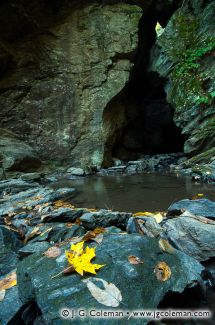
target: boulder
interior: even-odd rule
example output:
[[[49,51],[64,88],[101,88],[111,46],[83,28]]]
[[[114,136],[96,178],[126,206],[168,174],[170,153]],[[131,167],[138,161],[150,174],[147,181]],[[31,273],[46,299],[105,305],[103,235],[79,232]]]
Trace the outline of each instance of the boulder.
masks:
[[[84,210],[82,209],[74,209],[74,210],[70,208],[59,208],[58,210],[44,215],[43,218],[43,222],[73,222],[82,215]]]
[[[85,174],[84,170],[81,168],[69,167],[71,168],[67,169],[67,173],[69,173],[75,176],[84,176]]]
[[[20,171],[24,172],[29,171],[35,171],[41,166],[41,162],[39,158],[33,149],[27,144],[21,141],[13,134],[4,130],[0,129],[0,156],[2,156],[2,165],[5,171]]]
[[[186,211],[190,212],[190,213],[195,215],[213,219],[215,219],[215,202],[207,199],[203,199],[193,200],[186,199],[173,203],[168,209],[167,217],[180,215]]]
[[[21,249],[21,242],[18,240],[16,235],[5,227],[4,226],[0,226],[0,276],[5,275],[15,269],[17,264],[17,253],[19,249],[20,247]]]
[[[39,185],[38,183],[34,182],[29,182],[21,180],[15,179],[10,179],[8,180],[0,181],[0,193],[4,193],[13,194],[33,188],[38,187]]]
[[[63,188],[56,190],[49,188],[37,187],[39,188],[35,188],[21,192],[20,193],[9,196],[5,199],[3,203],[0,207],[0,218],[12,212],[13,213],[18,213],[21,209],[22,211],[23,203],[24,202],[26,202],[24,206],[28,206],[30,210],[37,205],[52,202],[63,199],[67,199],[71,198],[74,194],[75,190],[74,188]]]
[[[17,286],[15,286],[7,290],[3,301],[0,302],[1,306],[0,311],[0,323],[3,325],[11,324],[18,325],[20,322],[20,317],[19,313],[22,309],[24,306],[21,300],[20,299]]]
[[[104,234],[103,242],[99,245],[93,244],[89,244],[89,246],[96,246],[96,257],[93,263],[104,264],[106,265],[100,269],[97,274],[91,277],[87,272],[82,278],[78,273],[73,273],[66,276],[62,274],[56,278],[51,278],[67,267],[66,257],[63,251],[60,256],[55,259],[42,256],[40,253],[31,255],[27,257],[19,263],[17,271],[19,295],[23,303],[28,303],[33,300],[36,301],[41,310],[43,321],[47,324],[67,324],[71,319],[61,318],[61,310],[69,308],[75,310],[81,309],[114,310],[114,307],[108,307],[98,302],[91,294],[87,287],[86,282],[82,281],[89,279],[101,288],[103,287],[99,279],[103,279],[109,283],[113,283],[120,291],[122,295],[122,300],[116,310],[126,310],[124,317],[123,319],[117,319],[117,324],[124,324],[129,315],[126,313],[128,310],[149,309],[155,309],[168,291],[181,292],[188,286],[198,282],[203,268],[196,260],[181,252],[176,250],[172,255],[161,252],[157,240],[153,238],[149,238],[135,234],[130,235],[122,234]],[[166,281],[161,281],[156,278],[154,271],[156,264],[161,261],[165,261],[171,270],[171,277]],[[115,324],[116,320],[108,318],[104,319],[85,317],[84,324],[106,324]],[[127,260],[130,255],[138,256],[143,262],[143,264],[133,265]],[[137,325],[140,324],[147,324],[149,320],[143,319],[135,319],[131,316],[129,323]],[[80,324],[80,318],[76,317],[73,321],[76,324]],[[97,283],[94,279],[98,279]]]
[[[204,261],[210,259],[211,257],[215,257],[215,247],[214,243],[215,233],[215,222],[207,224],[200,219],[198,220],[193,218],[185,212],[182,216],[167,220],[164,224],[163,228],[165,234],[168,238],[171,243],[178,249],[200,261]]]
[[[90,213],[86,213],[81,216],[80,219],[86,229],[92,230],[97,227],[105,227],[116,226],[120,228],[125,229],[129,218],[132,214],[131,213],[117,212],[113,212],[109,210],[102,209],[101,211]]]

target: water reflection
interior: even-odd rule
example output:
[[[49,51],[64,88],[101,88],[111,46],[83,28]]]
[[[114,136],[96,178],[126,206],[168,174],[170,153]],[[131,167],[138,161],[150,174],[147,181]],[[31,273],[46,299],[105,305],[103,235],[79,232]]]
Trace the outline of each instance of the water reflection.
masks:
[[[207,198],[215,200],[215,187],[212,185],[195,183],[189,179],[170,175],[154,174],[147,174],[128,176],[89,177],[76,180],[67,180],[61,181],[52,186],[56,188],[63,187],[75,187],[77,191],[77,196],[72,200],[75,205],[80,207],[101,208],[107,208],[122,211],[129,211],[133,212],[138,211],[145,211],[166,210],[171,203],[180,199],[191,198],[198,193],[202,193]]]

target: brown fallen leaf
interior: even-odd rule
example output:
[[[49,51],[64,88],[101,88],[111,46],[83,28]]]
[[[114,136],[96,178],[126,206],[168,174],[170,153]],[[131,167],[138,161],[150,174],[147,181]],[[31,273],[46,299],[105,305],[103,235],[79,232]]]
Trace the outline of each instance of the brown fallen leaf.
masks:
[[[103,234],[105,231],[105,229],[103,228],[96,228],[93,230],[89,231],[83,236],[83,240],[86,241],[92,240],[95,241],[100,244],[102,242],[103,238]]]
[[[51,247],[46,251],[42,254],[49,258],[54,258],[58,257],[61,253],[61,249],[58,247],[55,246]]]
[[[77,218],[75,221],[76,226],[77,225],[81,225],[82,221],[81,222],[80,218]]]
[[[2,290],[6,290],[16,285],[17,283],[16,273],[15,271],[11,273],[1,280],[0,281],[0,293]]]
[[[130,263],[134,265],[143,264],[143,261],[138,258],[137,256],[131,255],[129,257],[128,255],[128,260]]]
[[[96,237],[96,233],[95,235],[94,231],[87,231],[87,233],[83,236],[83,240],[86,241],[92,240],[91,239]]]
[[[96,228],[92,231],[96,234],[100,234],[105,232],[105,228],[101,227],[98,227]]]
[[[72,228],[74,225],[74,223],[68,222],[66,225],[67,228]]]
[[[99,244],[101,244],[103,240],[103,236],[104,237],[102,233],[99,234],[95,236],[97,237],[92,238],[92,240]]]
[[[74,209],[76,207],[68,202],[62,200],[58,200],[54,202],[54,208],[61,208],[61,207]]]
[[[156,266],[154,270],[154,271],[156,278],[160,281],[167,281],[171,276],[171,271],[170,267],[165,263],[167,262],[159,262]]]
[[[159,242],[159,247],[165,252],[170,253],[168,254],[173,254],[175,250],[167,240],[160,238],[158,244]]]

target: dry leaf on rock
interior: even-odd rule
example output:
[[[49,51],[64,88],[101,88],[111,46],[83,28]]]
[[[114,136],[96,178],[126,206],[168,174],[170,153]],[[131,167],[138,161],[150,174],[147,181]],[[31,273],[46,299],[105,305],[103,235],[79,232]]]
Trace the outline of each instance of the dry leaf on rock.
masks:
[[[72,244],[71,246],[71,250],[69,251],[65,251],[65,254],[69,263],[73,266],[76,272],[83,276],[83,272],[87,272],[89,273],[96,274],[97,270],[104,266],[105,265],[93,264],[92,265],[91,260],[96,256],[95,252],[95,248],[91,248],[87,247],[84,250],[84,241],[83,241],[76,244]]]
[[[131,255],[129,257],[128,255],[128,260],[131,264],[135,265],[139,264],[143,264],[143,261],[138,258],[137,256]]]
[[[137,212],[132,215],[133,217],[144,216],[150,216],[153,214],[150,212]]]
[[[131,216],[136,217],[140,216],[145,217],[152,217],[157,221],[155,222],[159,223],[163,220],[163,216],[161,212],[138,212],[136,213],[135,213]]]
[[[94,231],[87,231],[87,233],[83,236],[83,240],[86,241],[92,240],[91,239],[96,237],[96,233],[95,235]]]
[[[86,241],[93,240],[99,243],[101,243],[103,239],[103,236],[101,236],[105,231],[105,229],[103,228],[96,228],[93,230],[89,231],[83,236],[83,240]]]
[[[27,241],[37,235],[41,234],[40,228],[37,226],[34,228],[33,229],[26,237],[24,241],[24,243],[27,243]]]
[[[0,291],[0,302],[3,301],[6,293],[6,290],[4,289]]]
[[[156,276],[156,278],[160,281],[167,281],[171,276],[171,271],[170,267],[165,263],[167,262],[159,262],[156,266],[154,270],[154,272]]]
[[[42,254],[49,258],[54,258],[58,257],[61,253],[61,249],[58,247],[52,246],[54,247],[51,247],[46,251]]]
[[[16,285],[17,283],[16,272],[13,272],[11,273],[1,280],[0,281],[0,294],[1,292],[1,291],[6,290]]]
[[[62,208],[60,207],[73,209],[76,207],[68,202],[66,202],[62,200],[58,200],[54,202],[54,208]]]
[[[40,232],[40,236],[44,236],[43,235],[50,232],[53,228],[54,227],[52,227],[45,229],[41,234]]]
[[[161,223],[163,221],[163,217],[161,213],[158,213],[151,216],[156,220],[157,223]]]
[[[104,237],[102,233],[99,234],[95,236],[97,237],[93,238],[92,239],[92,240],[99,244],[101,244],[103,240],[103,236]]]
[[[86,284],[90,292],[95,299],[101,304],[111,307],[118,307],[120,303],[122,300],[122,296],[120,291],[113,283],[109,283],[106,281],[100,278],[96,278],[93,280],[102,282],[104,289],[101,289],[97,286],[89,279],[83,280]]]
[[[167,240],[160,238],[158,244],[159,242],[159,247],[165,252],[170,253],[168,254],[173,254],[175,250],[170,244]]]

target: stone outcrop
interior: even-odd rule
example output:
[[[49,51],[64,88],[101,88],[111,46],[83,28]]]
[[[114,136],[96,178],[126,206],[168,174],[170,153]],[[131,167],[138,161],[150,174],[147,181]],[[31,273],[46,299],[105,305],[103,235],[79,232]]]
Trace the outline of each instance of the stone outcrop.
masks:
[[[28,171],[33,171],[39,168],[41,164],[41,162],[39,158],[35,152],[30,146],[23,142],[18,139],[13,133],[0,129],[0,167],[2,167],[4,172],[7,171],[15,171],[17,170],[25,172]]]
[[[215,95],[214,88],[214,76],[215,67],[214,54],[215,44],[214,29],[215,5],[213,1],[191,1],[190,7],[184,2],[183,6],[175,12],[163,32],[158,38],[151,52],[151,57],[150,70],[155,71],[162,77],[167,79],[165,88],[168,102],[172,105],[175,111],[174,116],[174,120],[177,126],[180,127],[185,138],[184,151],[188,156],[194,156],[200,153],[203,158],[204,152],[207,160],[209,150],[215,146],[215,121],[214,116],[215,110],[214,99]]]
[[[14,132],[22,139],[34,147],[43,159],[48,159],[65,161],[65,158],[74,165],[84,166],[100,166],[103,159],[105,136],[102,126],[102,117],[104,109],[108,103],[125,85],[129,78],[132,62],[138,43],[138,24],[144,8],[132,4],[107,2],[102,4],[98,1],[79,2],[73,1],[65,5],[63,1],[59,4],[41,1],[15,5],[12,0],[2,5],[1,15],[10,20],[11,26],[2,18],[3,29],[4,33],[0,42],[1,55],[0,102],[1,107],[0,122],[7,129]],[[146,0],[145,7],[150,2]],[[24,16],[24,21],[18,23]]]

